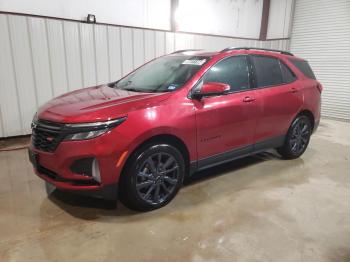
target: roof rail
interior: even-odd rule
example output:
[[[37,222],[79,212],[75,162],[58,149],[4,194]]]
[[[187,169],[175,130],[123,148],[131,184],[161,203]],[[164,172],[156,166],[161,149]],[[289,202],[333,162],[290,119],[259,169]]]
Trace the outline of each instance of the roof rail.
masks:
[[[276,52],[287,55],[294,56],[293,54],[287,51],[280,50],[274,49],[261,48],[251,47],[230,47],[226,48],[219,52],[221,53],[234,50],[260,50],[267,51]]]
[[[200,51],[203,49],[185,49],[183,50],[178,50],[171,53],[172,54],[180,53],[184,52],[193,51]]]

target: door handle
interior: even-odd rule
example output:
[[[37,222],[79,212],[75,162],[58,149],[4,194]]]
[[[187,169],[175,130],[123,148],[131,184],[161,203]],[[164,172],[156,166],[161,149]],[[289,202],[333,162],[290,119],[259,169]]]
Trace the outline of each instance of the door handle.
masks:
[[[246,103],[255,101],[255,98],[248,96],[246,96],[243,100],[243,102],[247,102]]]
[[[299,91],[295,88],[293,86],[290,90],[291,93],[297,93]]]

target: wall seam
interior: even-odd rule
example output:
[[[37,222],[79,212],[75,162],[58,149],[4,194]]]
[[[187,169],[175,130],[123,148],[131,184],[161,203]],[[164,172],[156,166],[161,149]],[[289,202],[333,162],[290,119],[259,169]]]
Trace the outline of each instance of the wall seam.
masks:
[[[107,78],[109,78],[108,82],[112,81],[111,74],[111,70],[110,55],[110,45],[109,40],[110,42],[109,35],[109,26],[106,26],[106,33],[107,49],[107,53],[108,67],[108,71],[109,77]]]
[[[24,132],[24,125],[23,120],[21,107],[19,99],[18,82],[18,77],[16,71],[15,60],[14,62],[13,40],[11,34],[11,30],[9,18],[7,15],[7,23],[8,31],[10,46],[11,57],[13,70],[15,80],[16,98],[17,103],[17,107],[19,111],[20,124],[21,134],[25,133]]]
[[[288,5],[287,1],[284,2],[285,4],[284,16],[283,23],[283,37],[285,34],[285,22],[286,18],[287,6]]]
[[[135,56],[134,51],[135,53],[134,38],[134,31],[135,30],[131,29],[131,39],[132,55],[132,68],[135,69],[135,63],[134,59],[135,61]]]
[[[78,23],[78,32],[79,48],[79,54],[81,76],[82,86],[85,86],[86,84],[84,76],[83,61],[82,49],[81,32],[81,27]]]
[[[154,40],[154,57],[152,58],[154,58],[158,57],[157,50],[156,32],[153,32],[154,38],[153,36]]]
[[[124,74],[123,58],[122,38],[121,40],[122,35],[121,28],[119,28],[119,40],[120,46],[119,44],[120,60],[120,64],[121,74],[121,78]]]
[[[65,71],[67,87],[67,91],[71,91],[70,85],[71,86],[68,73],[68,66],[67,57],[66,42],[66,38],[65,33],[66,33],[65,29],[65,25],[63,20],[61,24],[62,29],[63,39],[64,54],[65,66]]]
[[[29,45],[30,53],[30,57],[32,68],[33,69],[31,69],[34,82],[34,91],[35,97],[36,109],[38,109],[38,98],[37,81],[35,69],[33,56],[33,52],[32,43],[31,34],[29,26],[29,19],[27,16],[26,20],[27,34]]]
[[[143,43],[143,63],[147,62],[146,61],[146,47],[145,38],[146,40],[145,35],[145,30],[142,31]]]
[[[96,41],[96,26],[94,23],[93,28],[93,44],[94,60],[95,76],[95,83],[97,86],[99,81],[98,72],[97,58]]]
[[[167,53],[166,46],[166,33],[163,33],[164,39],[164,50],[163,55]]]
[[[55,95],[54,88],[53,78],[52,65],[51,58],[51,54],[50,49],[51,51],[49,40],[48,27],[47,23],[47,19],[44,19],[45,24],[45,28],[47,48],[48,53],[49,65],[50,79],[51,87],[52,97],[56,96]]]

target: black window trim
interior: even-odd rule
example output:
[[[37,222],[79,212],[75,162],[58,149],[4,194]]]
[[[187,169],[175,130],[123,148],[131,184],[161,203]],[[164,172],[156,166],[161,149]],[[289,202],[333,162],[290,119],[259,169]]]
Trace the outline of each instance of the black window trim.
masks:
[[[253,90],[252,74],[252,70],[250,61],[249,54],[236,54],[234,55],[226,56],[219,60],[214,64],[207,69],[203,74],[199,80],[195,83],[189,92],[188,97],[188,98],[193,99],[192,95],[197,86],[203,82],[203,79],[210,69],[222,61],[230,58],[242,56],[245,56],[246,58],[248,69],[248,85],[249,83],[248,89],[245,90],[231,91],[226,92],[219,96],[225,95],[229,95]],[[204,98],[208,98],[213,97],[211,96],[209,97],[202,97]]]
[[[253,80],[252,90],[268,88],[276,87],[285,85],[293,83],[298,80],[298,78],[296,74],[290,68],[287,64],[280,59],[276,57],[268,55],[262,54],[249,54],[249,62],[251,63],[252,75],[252,82]],[[279,84],[257,87],[256,70],[253,62],[252,61],[252,56],[258,56],[271,58],[276,59],[279,61],[279,66],[280,68],[283,81],[284,81],[282,72],[281,63],[283,63],[293,74],[295,76],[294,81],[288,82],[284,82]]]

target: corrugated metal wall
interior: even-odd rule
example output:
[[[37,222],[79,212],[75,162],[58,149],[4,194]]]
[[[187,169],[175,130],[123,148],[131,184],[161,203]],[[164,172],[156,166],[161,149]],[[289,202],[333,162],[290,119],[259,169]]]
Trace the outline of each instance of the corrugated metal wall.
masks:
[[[350,0],[344,0],[330,1],[326,0],[297,0],[296,2],[294,18],[291,41],[291,51],[309,61],[317,77],[324,86],[324,90],[322,98],[322,114],[326,116],[350,120]]]
[[[54,97],[71,90],[108,82],[119,78],[150,59],[180,49],[193,48],[213,50],[219,50],[229,46],[251,46],[284,49],[289,49],[289,40],[258,41],[190,34],[186,34],[104,25],[94,25],[76,22],[14,15],[0,14],[0,48],[1,52],[0,67],[0,137],[30,134],[30,125],[33,115],[39,106]]]

